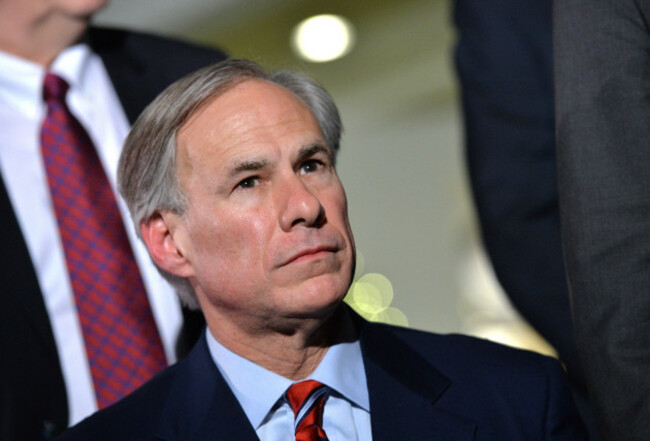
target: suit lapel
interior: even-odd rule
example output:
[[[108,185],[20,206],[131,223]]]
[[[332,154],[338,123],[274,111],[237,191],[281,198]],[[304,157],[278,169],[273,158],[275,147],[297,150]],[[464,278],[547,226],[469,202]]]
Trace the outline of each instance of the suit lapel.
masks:
[[[155,433],[156,439],[168,441],[231,439],[245,441],[258,441],[258,437],[238,402],[212,360],[208,349],[205,335],[203,332],[200,340],[185,360],[179,363],[175,379],[162,412],[160,422]]]
[[[385,327],[367,323],[363,324],[360,337],[369,391],[372,432],[374,441],[407,440],[473,441],[476,428],[474,422],[448,412],[437,404],[448,388],[453,387],[450,381],[407,345]]]
[[[3,291],[0,295],[0,361],[3,378],[0,382],[0,399],[8,405],[0,411],[3,417],[10,417],[6,422],[7,434],[11,438],[12,434],[18,439],[27,437],[45,421],[49,421],[48,428],[42,429],[44,434],[59,433],[68,425],[68,406],[66,392],[54,338],[45,305],[28,250],[5,188],[3,179],[0,175],[0,206],[3,210],[0,219],[0,237],[4,250],[1,260],[0,281]]]
[[[148,69],[148,64],[141,58],[147,54],[144,50],[135,50],[132,43],[132,34],[118,30],[92,27],[87,31],[86,39],[92,50],[101,57],[129,121],[132,125],[140,113],[167,84],[163,84],[158,87],[158,77]]]
[[[3,214],[0,218],[0,234],[3,246],[6,251],[5,256],[2,260],[2,271],[0,271],[0,281],[4,291],[0,304],[5,314],[3,322],[12,323],[13,319],[25,320],[31,323],[51,360],[58,364],[58,357],[53,336],[43,298],[29,254],[19,225],[12,207],[3,181],[0,176],[0,207],[4,207]],[[7,324],[9,332],[5,334],[13,339],[21,336],[16,336],[11,327]]]

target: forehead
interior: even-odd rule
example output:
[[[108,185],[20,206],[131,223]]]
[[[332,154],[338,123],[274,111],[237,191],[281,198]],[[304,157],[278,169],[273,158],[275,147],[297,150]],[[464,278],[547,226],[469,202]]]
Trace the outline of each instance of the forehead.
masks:
[[[180,162],[201,160],[206,155],[215,155],[236,156],[252,149],[262,151],[278,146],[277,144],[292,138],[305,137],[304,143],[323,139],[320,128],[311,111],[305,103],[291,92],[279,85],[263,80],[254,79],[244,81],[207,103],[194,114],[178,132],[178,155]]]

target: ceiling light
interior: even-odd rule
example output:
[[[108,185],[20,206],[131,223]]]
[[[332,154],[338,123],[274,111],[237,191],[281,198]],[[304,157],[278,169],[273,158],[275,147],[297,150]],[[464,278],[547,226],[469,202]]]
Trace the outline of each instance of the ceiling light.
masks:
[[[306,60],[314,62],[325,62],[334,60],[343,56],[349,52],[354,44],[354,30],[352,25],[349,21],[342,17],[335,15],[324,14],[311,17],[303,21],[296,26],[293,32],[292,39],[292,45],[298,56]]]

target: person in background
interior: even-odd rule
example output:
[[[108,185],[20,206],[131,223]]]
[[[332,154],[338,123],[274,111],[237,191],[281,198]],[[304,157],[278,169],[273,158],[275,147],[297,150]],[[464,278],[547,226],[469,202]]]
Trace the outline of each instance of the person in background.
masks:
[[[650,440],[650,168],[650,101],[649,97],[650,35],[648,24],[650,0],[563,0],[554,2],[554,53],[558,172],[562,236],[574,318],[577,347],[583,362],[588,389],[592,397],[603,441]]]
[[[555,153],[552,34],[552,0],[494,0],[488,1],[454,0],[454,21],[458,30],[455,60],[461,91],[467,166],[482,239],[498,280],[508,298],[528,323],[554,347],[566,368],[576,403],[590,430],[591,439],[596,439],[596,426],[576,345],[561,245]]]
[[[122,142],[136,116],[164,87],[190,71],[225,58],[223,52],[132,32],[89,27],[91,16],[106,4],[106,0],[0,0],[0,233],[3,245],[0,281],[4,293],[0,296],[0,439],[26,441],[50,439],[74,423],[123,396],[188,350],[202,327],[202,317],[182,310],[174,291],[165,284],[122,216],[126,211],[121,200],[115,196],[115,173]]]
[[[171,85],[141,114],[126,140],[118,171],[119,188],[151,257],[186,302],[202,310],[208,327],[187,358],[166,370],[132,394],[67,431],[60,441],[141,439],[192,440],[232,439],[243,440],[423,440],[583,440],[587,438],[556,359],[460,335],[443,336],[365,321],[343,303],[355,269],[355,245],[348,217],[346,196],[335,166],[342,126],[336,106],[327,91],[305,76],[287,71],[270,74],[248,60],[230,60],[201,69]]]

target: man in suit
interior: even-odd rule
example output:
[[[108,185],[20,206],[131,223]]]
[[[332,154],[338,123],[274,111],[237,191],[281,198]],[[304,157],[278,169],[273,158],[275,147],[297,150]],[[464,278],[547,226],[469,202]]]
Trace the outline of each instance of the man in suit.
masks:
[[[556,360],[463,336],[442,336],[365,322],[342,303],[354,273],[355,246],[347,214],[347,200],[335,167],[342,125],[335,104],[325,90],[306,77],[290,72],[269,74],[251,61],[231,60],[205,68],[173,84],[144,111],[128,136],[119,166],[119,188],[153,260],[187,302],[199,306],[206,319],[207,331],[186,359],[163,372],[133,394],[69,430],[61,440],[228,439],[373,440],[438,439],[451,440],[586,439]]]
[[[559,192],[562,235],[574,317],[577,346],[582,358],[588,387],[595,404],[603,440],[635,440],[650,439],[650,282],[650,173],[647,168],[650,163],[650,101],[648,97],[650,55],[650,33],[648,29],[650,2],[646,0],[563,0],[554,2],[554,39]]]
[[[595,435],[595,428],[574,336],[569,297],[561,246],[555,156],[555,134],[552,59],[552,0],[493,0],[487,1],[455,0],[454,19],[458,32],[455,60],[461,87],[468,171],[483,241],[498,279],[509,299],[526,320],[555,348],[566,369],[578,408]]]
[[[0,281],[3,287],[0,303],[0,440],[47,440],[97,409],[76,310],[39,151],[38,133],[45,113],[40,91],[46,71],[57,73],[71,84],[67,102],[93,140],[109,179],[113,183],[121,144],[131,124],[144,107],[167,85],[192,70],[225,58],[221,52],[136,33],[87,27],[91,15],[105,4],[105,0],[59,0],[48,2],[29,0],[2,0],[0,4],[0,186],[0,231],[3,247]],[[149,299],[168,363],[184,354],[198,337],[203,321],[199,315],[181,309],[176,295],[161,278],[132,233],[132,243],[141,274],[149,293]]]

